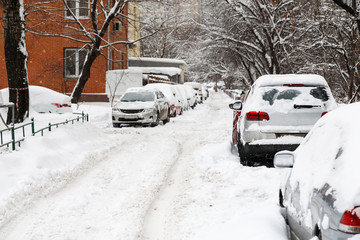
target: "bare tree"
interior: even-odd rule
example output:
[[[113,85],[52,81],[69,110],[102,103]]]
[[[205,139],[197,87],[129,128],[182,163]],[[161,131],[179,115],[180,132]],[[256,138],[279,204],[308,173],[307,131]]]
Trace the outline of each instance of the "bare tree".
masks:
[[[359,33],[360,33],[360,2],[357,0],[333,0],[336,4],[345,10],[355,18],[357,25]]]
[[[14,118],[15,123],[21,122],[28,116],[29,110],[29,94],[27,72],[27,54],[25,42],[25,26],[24,7],[23,0],[0,0],[3,8],[3,15],[5,51],[5,57],[8,80],[9,92],[9,101],[15,103],[15,120]],[[8,111],[7,121],[8,125],[12,120],[12,112]]]
[[[86,50],[86,55],[82,64],[82,69],[79,75],[76,85],[73,90],[71,96],[71,100],[74,104],[78,102],[82,93],[86,83],[90,77],[90,71],[93,64],[97,57],[101,55],[106,57],[103,53],[104,49],[109,48],[120,53],[118,46],[122,44],[132,44],[138,40],[131,41],[114,39],[112,40],[105,39],[105,35],[109,33],[109,28],[112,21],[116,19],[125,25],[128,19],[126,14],[127,4],[136,0],[119,0],[107,1],[111,5],[107,5],[101,0],[92,0],[90,4],[90,19],[84,19],[84,15],[88,14],[88,1],[72,0],[52,0],[54,1],[43,0],[27,6],[27,12],[29,15],[36,12],[38,16],[42,16],[38,19],[32,19],[28,25],[27,31],[31,33],[43,36],[56,37],[62,37],[82,45],[81,49]]]

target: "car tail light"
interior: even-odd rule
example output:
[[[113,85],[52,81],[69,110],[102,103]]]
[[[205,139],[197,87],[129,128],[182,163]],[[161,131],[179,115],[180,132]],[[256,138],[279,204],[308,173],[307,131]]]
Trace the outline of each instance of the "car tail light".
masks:
[[[269,115],[265,112],[260,112],[250,111],[252,112],[247,112],[246,115],[246,120],[251,121],[256,121],[269,120]]]
[[[329,112],[323,112],[321,115],[321,117],[328,113]]]
[[[339,226],[339,230],[350,233],[360,233],[360,207],[356,207],[350,211],[346,211],[343,215],[340,222]]]
[[[51,104],[59,108],[63,106],[62,105],[57,103],[53,103]]]

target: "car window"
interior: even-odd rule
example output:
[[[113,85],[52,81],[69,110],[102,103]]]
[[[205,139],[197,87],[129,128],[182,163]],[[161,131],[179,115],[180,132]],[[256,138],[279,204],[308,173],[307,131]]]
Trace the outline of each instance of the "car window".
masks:
[[[289,100],[292,102],[305,100],[310,102],[308,103],[315,102],[319,100],[324,102],[329,100],[329,97],[325,87],[321,86],[303,86],[299,87],[299,86],[295,87],[279,86],[273,86],[271,87],[264,87],[260,88],[262,99],[270,105],[272,105],[278,101],[283,100]]]
[[[154,93],[150,92],[127,92],[129,93],[125,93],[121,99],[121,102],[138,102],[136,101],[145,102],[154,101],[155,99]]]
[[[161,92],[157,92],[159,100],[160,99],[165,98],[164,94]]]
[[[328,95],[325,87],[321,86],[311,89],[310,94],[315,98],[319,99],[323,101],[327,101],[329,100],[329,96]]]

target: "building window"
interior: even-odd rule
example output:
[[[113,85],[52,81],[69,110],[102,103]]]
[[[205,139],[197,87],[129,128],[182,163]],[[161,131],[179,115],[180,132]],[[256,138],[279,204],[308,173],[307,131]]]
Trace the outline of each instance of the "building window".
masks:
[[[65,0],[69,8],[68,10],[66,7],[65,16],[67,18],[73,18],[72,14],[70,13],[72,12],[77,18],[89,18],[89,0]],[[70,11],[71,9],[71,12]]]
[[[121,31],[121,22],[115,22],[113,25],[113,31]]]
[[[78,78],[80,74],[83,67],[83,66],[87,52],[87,50],[75,48],[65,48],[64,51],[64,77],[67,78]]]
[[[115,50],[111,50],[110,52],[109,65],[109,70],[111,70],[122,69],[122,65],[123,59],[124,58],[123,53]]]

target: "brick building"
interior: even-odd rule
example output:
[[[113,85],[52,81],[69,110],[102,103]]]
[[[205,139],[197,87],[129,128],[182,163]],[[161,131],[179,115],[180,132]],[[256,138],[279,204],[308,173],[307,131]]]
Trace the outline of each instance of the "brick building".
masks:
[[[86,54],[85,42],[86,38],[78,34],[79,31],[75,30],[74,25],[70,11],[65,11],[65,6],[63,1],[55,1],[46,6],[57,10],[51,15],[46,14],[45,11],[37,11],[31,8],[31,4],[40,1],[36,0],[24,0],[26,9],[28,10],[26,19],[27,29],[35,32],[50,33],[66,34],[81,41],[75,41],[68,38],[40,35],[26,32],[26,44],[28,55],[28,77],[30,85],[36,85],[46,87],[62,93],[71,94],[76,83]],[[123,44],[118,44],[104,49],[101,55],[97,58],[92,66],[90,78],[86,84],[82,96],[82,100],[92,100],[97,101],[106,97],[105,92],[106,83],[105,80],[106,70],[127,69],[127,45]],[[117,41],[127,41],[128,24],[124,17],[115,19],[112,21],[104,38],[103,44],[109,43]],[[67,2],[73,12],[78,18],[83,26],[88,29],[92,28],[90,12],[91,0],[67,0]],[[4,32],[2,27],[0,30],[0,89],[8,87],[4,50]],[[127,6],[122,14],[127,15]],[[100,18],[104,15],[99,15],[99,23],[104,19]],[[113,1],[103,1],[111,4]],[[61,23],[63,26],[59,27]]]

